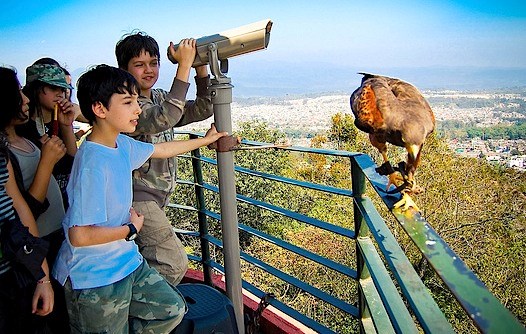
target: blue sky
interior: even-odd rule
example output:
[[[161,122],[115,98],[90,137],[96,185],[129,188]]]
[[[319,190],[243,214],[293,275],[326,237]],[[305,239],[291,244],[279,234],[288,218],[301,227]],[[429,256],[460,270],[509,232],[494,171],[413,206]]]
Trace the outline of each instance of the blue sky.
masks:
[[[55,58],[73,72],[101,63],[115,65],[114,46],[122,35],[135,29],[144,31],[159,41],[162,57],[169,41],[178,42],[181,38],[208,35],[269,18],[274,22],[268,50],[233,58],[230,62],[231,73],[234,77],[236,67],[250,67],[255,72],[264,72],[275,64],[293,68],[299,64],[309,67],[326,67],[334,70],[334,76],[347,75],[346,69],[453,67],[462,66],[475,67],[526,68],[526,1],[455,1],[383,0],[375,1],[333,0],[311,2],[305,1],[201,1],[198,8],[195,1],[138,1],[108,0],[82,1],[52,0],[31,1],[3,0],[0,4],[0,63],[16,67],[23,84],[25,68],[40,57],[47,56]],[[160,74],[173,75],[176,67],[163,58]]]

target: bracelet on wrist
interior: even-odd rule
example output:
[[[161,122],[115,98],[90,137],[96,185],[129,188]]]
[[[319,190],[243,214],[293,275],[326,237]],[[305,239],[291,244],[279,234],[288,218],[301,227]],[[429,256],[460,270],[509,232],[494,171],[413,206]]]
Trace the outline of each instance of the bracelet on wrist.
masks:
[[[40,284],[49,284],[52,282],[49,280],[38,280],[37,283]]]

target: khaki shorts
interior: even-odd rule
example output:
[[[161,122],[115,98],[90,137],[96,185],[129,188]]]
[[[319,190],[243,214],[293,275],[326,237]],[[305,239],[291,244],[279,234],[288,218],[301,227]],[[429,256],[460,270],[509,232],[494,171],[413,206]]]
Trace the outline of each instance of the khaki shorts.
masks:
[[[151,267],[155,268],[171,284],[176,285],[181,281],[185,274],[188,267],[188,258],[185,250],[180,240],[174,232],[172,226],[165,213],[164,209],[160,208],[155,201],[142,201],[138,202],[133,202],[133,208],[138,212],[144,215],[144,224],[135,240],[141,253]]]

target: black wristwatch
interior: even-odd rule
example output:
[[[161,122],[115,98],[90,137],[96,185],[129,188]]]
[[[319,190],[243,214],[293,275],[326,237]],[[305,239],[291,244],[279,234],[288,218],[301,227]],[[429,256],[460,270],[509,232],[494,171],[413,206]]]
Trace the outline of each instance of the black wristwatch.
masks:
[[[125,239],[126,241],[130,241],[134,240],[137,236],[137,230],[135,226],[131,223],[129,223],[125,225],[128,226],[130,230],[130,231],[126,238]]]

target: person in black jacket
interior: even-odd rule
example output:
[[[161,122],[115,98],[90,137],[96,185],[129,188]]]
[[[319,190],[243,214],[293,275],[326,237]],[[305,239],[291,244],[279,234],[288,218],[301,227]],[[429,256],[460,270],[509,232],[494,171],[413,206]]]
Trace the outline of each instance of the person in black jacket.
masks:
[[[38,230],[33,217],[17,186],[8,152],[8,145],[5,132],[0,131],[0,238],[1,242],[0,263],[0,333],[34,333],[40,325],[34,321],[36,317],[47,316],[54,308],[54,293],[50,283],[49,268],[45,258],[39,257],[36,264],[36,272],[29,272],[29,277],[36,277],[36,280],[26,285],[19,281],[16,274],[18,262],[16,258],[11,256],[6,250],[6,240],[10,240],[9,232],[14,230],[13,226],[22,223],[30,229],[17,229],[22,233],[30,233],[34,236],[38,236]],[[7,115],[20,115],[27,111],[28,98],[21,92],[15,69],[0,67],[0,97],[2,101],[0,123],[0,128],[4,129],[11,120]],[[31,252],[27,252],[28,256],[32,256]]]
[[[24,197],[29,204],[36,221],[39,235],[45,240],[49,242],[49,250],[47,256],[48,265],[52,268],[59,249],[65,237],[61,224],[65,214],[62,195],[58,184],[52,173],[55,169],[56,165],[66,154],[66,144],[56,135],[44,135],[36,143],[19,134],[17,127],[26,123],[31,119],[27,106],[21,110],[7,110],[0,114],[0,130],[6,135],[9,145],[10,156],[17,184]],[[51,333],[69,333],[68,315],[65,303],[64,291],[61,285],[55,280],[51,279],[55,294],[55,309],[51,314],[42,319],[36,319],[41,323],[41,327],[47,327]],[[38,68],[38,76],[34,70],[29,71],[28,81],[32,81],[36,77],[56,84],[66,86],[65,77],[61,68],[53,65],[47,65]],[[49,87],[42,89],[42,94],[49,95],[55,90]],[[58,98],[59,94],[56,92],[48,98]]]

